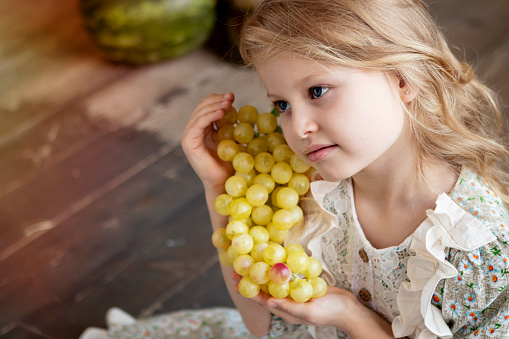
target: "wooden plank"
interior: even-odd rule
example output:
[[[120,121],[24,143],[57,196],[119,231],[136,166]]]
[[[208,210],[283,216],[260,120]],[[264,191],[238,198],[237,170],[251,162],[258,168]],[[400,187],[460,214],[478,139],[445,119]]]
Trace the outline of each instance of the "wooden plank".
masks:
[[[57,300],[48,300],[23,320],[53,337],[74,337],[88,325],[104,326],[104,316],[107,309],[113,306],[119,306],[137,315],[140,310],[162,311],[156,305],[178,293],[191,282],[197,279],[205,272],[217,264],[216,252],[210,243],[211,230],[202,192],[195,192],[194,196],[187,199],[173,209],[172,213],[163,213],[168,201],[162,196],[153,196],[154,211],[160,215],[159,220],[143,220],[133,212],[127,215],[118,222],[121,232],[115,232],[119,239],[104,233],[100,240],[93,239],[100,234],[96,231],[81,232],[82,246],[66,255],[58,265],[42,277],[42,285],[49,279],[56,282],[58,278],[70,280],[67,276],[72,273],[72,288],[66,290],[52,291],[60,296]],[[78,260],[94,261],[95,268],[90,270],[80,267],[79,273],[70,265]],[[189,187],[180,185],[172,190],[171,196]],[[109,240],[110,246],[99,250],[95,246],[102,245]],[[111,246],[121,251],[111,255]],[[82,216],[78,222],[85,224],[88,220]],[[160,194],[166,195],[167,187],[162,187]],[[124,242],[128,239],[137,246],[130,246]],[[126,203],[121,208],[129,208],[132,204]],[[184,175],[190,171],[183,171],[185,180],[192,179]],[[93,207],[88,213],[95,215]],[[75,230],[78,226],[84,227],[88,225],[74,225]],[[55,288],[61,289],[65,282]],[[118,192],[114,195],[124,194],[126,192]],[[98,209],[105,208],[98,203]]]
[[[66,159],[49,170],[39,172],[39,175],[8,195],[1,199],[0,212],[4,221],[4,233],[0,241],[0,251],[10,251],[9,247],[17,247],[16,242],[21,241],[28,236],[32,236],[30,228],[42,221],[49,221],[54,228],[60,223],[62,219],[76,208],[90,199],[94,199],[97,192],[101,192],[108,182],[114,182],[134,168],[143,163],[140,159],[150,157],[153,153],[157,157],[157,148],[162,147],[168,148],[146,133],[140,133],[128,138],[122,138],[122,131],[105,135],[94,142],[80,152]],[[0,259],[5,257],[5,253],[0,252]]]
[[[186,234],[191,237],[200,231],[188,232],[193,227],[203,228],[205,232],[210,232],[210,226],[204,224],[203,215],[200,223],[192,222],[180,224],[175,215],[179,213],[186,214],[193,218],[192,209],[201,208],[202,214],[204,210],[202,187],[184,160],[182,150],[175,150],[142,171],[131,180],[92,202],[87,208],[78,211],[59,226],[48,231],[29,245],[17,251],[0,263],[0,304],[6,311],[0,313],[0,327],[50,302],[59,302],[67,296],[86,289],[90,284],[89,277],[93,271],[112,260],[136,260],[139,255],[165,241],[165,232],[177,232],[175,237],[179,238]],[[100,274],[100,279],[114,271],[111,266],[107,266]],[[143,241],[145,236],[151,236],[150,241]],[[196,196],[200,196],[201,202],[195,202]],[[178,254],[168,256],[178,258]],[[207,240],[210,245],[210,235]]]
[[[182,290],[170,298],[163,301],[161,308],[155,313],[158,314],[165,312],[177,311],[185,309],[198,309],[212,307],[235,307],[226,288],[220,268],[219,263],[216,264],[189,284]]]
[[[53,339],[40,331],[40,330],[22,322],[16,322],[6,329],[5,333],[0,333],[0,339]]]

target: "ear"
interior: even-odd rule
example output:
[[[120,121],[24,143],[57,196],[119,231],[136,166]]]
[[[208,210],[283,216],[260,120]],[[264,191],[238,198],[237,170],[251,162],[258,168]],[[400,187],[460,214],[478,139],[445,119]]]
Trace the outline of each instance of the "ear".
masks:
[[[399,89],[401,101],[405,103],[409,103],[414,100],[415,97],[417,96],[418,90],[410,87],[411,86],[405,85]]]
[[[416,96],[418,92],[418,90],[411,87],[404,79],[399,73],[397,76],[398,77],[399,85],[399,92],[402,102],[406,103],[410,103]]]

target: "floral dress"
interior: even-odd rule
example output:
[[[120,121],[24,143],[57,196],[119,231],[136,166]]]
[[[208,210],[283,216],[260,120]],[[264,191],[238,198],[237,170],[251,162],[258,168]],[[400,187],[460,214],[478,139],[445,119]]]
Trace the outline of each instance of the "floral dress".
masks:
[[[451,193],[438,195],[435,209],[427,211],[427,218],[415,231],[399,245],[381,249],[374,248],[365,237],[357,218],[351,179],[336,183],[317,181],[311,184],[311,197],[303,199],[301,204],[306,214],[306,222],[291,228],[286,243],[299,243],[313,256],[321,261],[324,269],[322,276],[328,284],[352,291],[360,301],[390,322],[395,336],[423,339],[440,338],[509,338],[509,243],[509,215],[502,202],[482,178],[465,168]],[[175,338],[181,336],[191,338],[251,338],[237,311],[230,309],[211,309],[206,310],[175,313],[138,321],[132,324],[110,328],[107,338],[141,338],[143,333],[160,333],[149,338]],[[269,336],[279,338],[348,338],[343,332],[331,327],[289,326],[273,315]]]

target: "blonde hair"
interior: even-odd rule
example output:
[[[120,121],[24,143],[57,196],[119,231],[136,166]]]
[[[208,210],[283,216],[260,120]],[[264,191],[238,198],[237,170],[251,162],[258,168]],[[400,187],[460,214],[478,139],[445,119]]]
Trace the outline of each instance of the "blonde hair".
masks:
[[[493,93],[475,77],[469,65],[456,59],[423,3],[419,0],[267,0],[260,3],[246,21],[242,30],[239,45],[241,56],[248,65],[253,65],[283,52],[291,52],[320,62],[350,67],[396,73],[402,83],[419,92],[408,108],[410,116],[409,123],[419,153],[419,170],[423,174],[423,163],[443,161],[458,173],[463,166],[470,168],[486,179],[491,187],[505,202],[509,202],[509,175],[505,170],[509,154],[501,138],[503,120]]]

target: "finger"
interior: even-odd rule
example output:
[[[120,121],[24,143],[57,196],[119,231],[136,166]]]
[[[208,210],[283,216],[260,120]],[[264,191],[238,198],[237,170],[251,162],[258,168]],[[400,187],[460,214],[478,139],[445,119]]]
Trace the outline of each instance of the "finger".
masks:
[[[224,115],[225,111],[231,107],[231,102],[227,101],[220,102],[215,102],[196,110],[191,117],[188,122],[184,131],[183,135],[186,135],[191,132],[192,135],[195,136],[203,133],[203,129],[209,126],[211,126],[214,121],[221,119]]]
[[[232,93],[227,93],[229,94],[223,94],[219,95],[215,94],[207,97],[201,101],[198,105],[195,110],[195,112],[199,112],[211,105],[226,102],[230,104],[234,101],[234,97]]]
[[[237,273],[238,272],[232,271],[231,274],[232,279],[236,282],[239,283],[242,278],[242,276]]]
[[[194,141],[200,144],[202,143],[204,136],[212,131],[213,127],[212,123],[216,120],[221,118],[224,114],[224,110],[216,110],[200,116],[194,119],[189,121],[184,132],[182,136],[182,140],[185,141],[185,140]]]
[[[301,318],[306,314],[306,307],[309,306],[305,303],[300,303],[295,301],[288,298],[280,298],[282,299],[274,298],[267,298],[267,304],[270,308],[289,315],[295,318]]]

